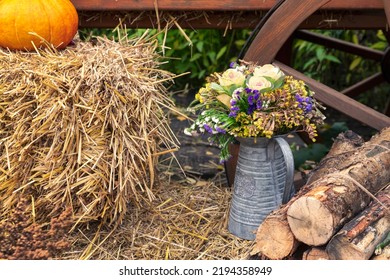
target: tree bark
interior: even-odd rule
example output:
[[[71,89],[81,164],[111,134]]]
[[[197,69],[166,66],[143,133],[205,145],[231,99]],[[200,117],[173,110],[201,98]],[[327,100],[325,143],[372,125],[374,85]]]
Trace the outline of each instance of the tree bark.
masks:
[[[366,207],[372,199],[370,195],[377,192],[390,181],[390,127],[384,129],[378,134],[359,148],[347,159],[339,163],[337,167],[340,170],[328,174],[318,179],[310,184],[311,190],[294,201],[287,210],[287,219],[290,227],[295,237],[300,241],[308,245],[315,246],[325,245],[336,232],[347,222]]]
[[[306,193],[311,189],[306,185],[299,189],[299,191],[288,203],[283,205],[278,209],[270,213],[259,227],[256,236],[255,244],[251,254],[261,254],[270,259],[283,259],[293,254],[296,250],[300,242],[296,239],[291,230],[287,220],[287,211],[290,205],[298,198]],[[327,156],[323,158],[315,172],[311,174],[309,178],[313,183],[317,178],[316,173],[323,173],[323,170],[327,170],[336,166],[335,162],[345,161],[343,154],[353,151],[356,148],[362,145],[363,141],[361,137],[350,131],[340,133],[339,135],[335,140]],[[342,155],[340,159],[338,159],[338,155]]]
[[[308,175],[308,178],[306,184],[312,183],[328,174],[339,171],[339,166],[348,160],[352,156],[356,149],[364,144],[364,139],[360,136],[352,131],[351,130],[339,134],[334,140],[333,145],[327,154],[319,163]]]
[[[377,200],[373,200],[367,208],[346,224],[344,226],[338,233],[334,235],[327,245],[326,249],[331,259],[344,260],[368,260],[373,254],[377,245],[384,240],[390,231],[390,185],[386,190],[379,192],[377,196]]]

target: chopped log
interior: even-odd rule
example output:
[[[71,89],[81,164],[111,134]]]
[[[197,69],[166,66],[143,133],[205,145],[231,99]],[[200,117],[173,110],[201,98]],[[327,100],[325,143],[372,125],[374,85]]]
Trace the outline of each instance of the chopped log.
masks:
[[[303,253],[302,260],[329,260],[329,256],[324,247],[311,247],[308,249]]]
[[[273,260],[282,259],[293,254],[298,247],[299,243],[291,231],[287,221],[287,210],[289,206],[294,201],[301,195],[308,191],[307,187],[303,186],[296,195],[290,199],[292,200],[273,211],[267,216],[259,227],[256,233],[255,245],[252,250],[251,255],[259,254]]]
[[[287,210],[287,219],[290,227],[295,237],[300,241],[308,245],[315,246],[325,245],[330,239],[342,226],[366,207],[372,199],[372,194],[377,192],[390,181],[390,127],[384,129],[378,134],[359,148],[347,159],[338,165],[339,171],[328,174],[310,184],[311,190],[294,201]]]
[[[338,233],[334,235],[327,245],[326,249],[331,259],[344,260],[368,260],[373,254],[376,248],[376,246],[382,242],[390,232],[390,186],[386,189],[378,193],[377,200],[373,200],[367,208],[346,224],[344,226]]]
[[[319,163],[308,175],[308,178],[306,184],[309,184],[313,182],[330,173],[338,171],[340,164],[347,161],[352,155],[355,151],[356,148],[360,147],[364,144],[364,140],[361,136],[350,130],[339,134],[334,140],[333,144],[331,148],[327,154]]]
[[[287,220],[287,209],[295,200],[306,193],[311,189],[307,186],[303,186],[299,191],[288,203],[283,205],[269,214],[257,230],[255,244],[251,253],[253,255],[260,254],[270,259],[283,259],[293,254],[296,250],[300,242],[296,239],[291,230]],[[339,134],[332,146],[327,156],[323,158],[316,172],[322,172],[322,170],[332,168],[337,160],[337,155],[339,155],[347,153],[362,145],[363,141],[361,137],[350,131]],[[344,161],[345,157],[344,156],[338,161]],[[310,177],[313,182],[315,177]]]

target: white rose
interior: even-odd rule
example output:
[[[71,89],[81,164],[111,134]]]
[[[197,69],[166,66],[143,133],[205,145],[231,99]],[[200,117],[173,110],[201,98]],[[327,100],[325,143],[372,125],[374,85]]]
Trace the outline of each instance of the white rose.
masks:
[[[245,79],[245,77],[243,73],[234,69],[227,69],[219,78],[219,82],[221,86],[241,85],[244,83]]]
[[[262,66],[259,66],[254,69],[253,76],[260,77],[269,77],[276,81],[277,80],[281,77],[284,76],[284,73],[277,67],[271,64],[266,64]]]
[[[263,77],[255,76],[253,76],[248,80],[247,87],[253,90],[257,90],[259,91],[265,88],[268,88],[272,86],[271,82],[265,78]]]

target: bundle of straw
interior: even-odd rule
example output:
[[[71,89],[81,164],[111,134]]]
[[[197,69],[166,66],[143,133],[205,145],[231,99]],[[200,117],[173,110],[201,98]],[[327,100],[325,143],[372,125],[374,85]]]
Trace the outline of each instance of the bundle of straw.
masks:
[[[166,109],[173,109],[174,105],[167,93],[165,82],[172,82],[174,75],[159,69],[161,58],[156,50],[158,46],[157,40],[147,35],[134,39],[122,39],[118,42],[100,38],[95,42],[79,42],[63,51],[48,48],[31,53],[0,50],[0,210],[0,216],[4,217],[22,196],[28,196],[31,202],[31,211],[36,220],[48,219],[59,215],[65,207],[72,207],[76,224],[93,220],[102,220],[109,223],[121,223],[130,203],[136,204],[144,200],[152,200],[154,196],[152,188],[155,180],[155,166],[159,155],[178,149],[178,142],[170,128]]]

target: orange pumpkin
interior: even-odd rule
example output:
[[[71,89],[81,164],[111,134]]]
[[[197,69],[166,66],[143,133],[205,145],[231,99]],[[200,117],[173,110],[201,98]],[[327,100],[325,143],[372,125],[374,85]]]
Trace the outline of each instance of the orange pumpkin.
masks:
[[[68,0],[0,0],[0,46],[14,50],[34,50],[33,44],[37,47],[46,46],[45,40],[56,48],[64,48],[68,45],[75,35],[78,29],[78,14],[73,4]]]

